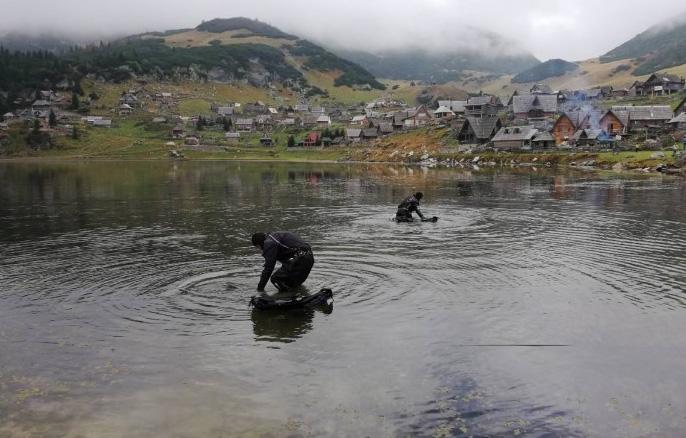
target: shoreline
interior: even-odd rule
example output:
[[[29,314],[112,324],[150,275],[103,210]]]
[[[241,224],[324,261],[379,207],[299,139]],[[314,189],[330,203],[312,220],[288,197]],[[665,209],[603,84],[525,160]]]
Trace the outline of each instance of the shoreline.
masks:
[[[395,165],[449,169],[481,170],[492,169],[556,169],[622,173],[657,174],[686,177],[686,168],[665,166],[667,171],[657,171],[655,161],[672,161],[666,158],[644,160],[640,166],[628,167],[625,161],[616,161],[614,166],[609,166],[610,163],[597,161],[598,153],[575,153],[571,154],[555,153],[527,154],[510,154],[498,157],[500,161],[493,161],[492,153],[479,154],[469,153],[457,153],[455,154],[439,154],[428,161],[406,161],[343,159],[339,160],[310,158],[267,158],[233,157],[201,156],[176,158],[156,156],[151,157],[97,156],[80,157],[76,156],[28,156],[0,157],[0,163],[54,163],[105,162],[228,162],[273,163],[328,164],[355,165]],[[485,159],[473,163],[473,159],[482,157]],[[548,160],[552,155],[558,159],[553,162]],[[307,151],[315,156],[319,151]],[[622,168],[616,168],[616,164],[621,164]],[[463,157],[457,161],[456,156]],[[574,159],[582,162],[577,164]]]

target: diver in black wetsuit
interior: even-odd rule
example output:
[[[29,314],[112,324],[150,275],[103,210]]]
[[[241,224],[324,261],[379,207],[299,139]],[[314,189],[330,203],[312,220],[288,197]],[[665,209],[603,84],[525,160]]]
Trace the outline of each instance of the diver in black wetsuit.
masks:
[[[262,292],[270,279],[276,288],[282,291],[302,285],[307,278],[314,263],[314,257],[310,246],[293,233],[287,232],[273,232],[271,233],[257,233],[252,235],[252,244],[262,250],[262,255],[266,259],[257,290]],[[282,266],[272,274],[275,267],[276,261],[282,262]]]
[[[425,220],[424,216],[419,209],[419,205],[420,201],[423,197],[423,193],[418,192],[413,195],[405,199],[399,204],[396,215],[395,220],[398,222],[410,222],[414,221],[412,214],[412,212],[416,212],[419,217],[423,220]]]

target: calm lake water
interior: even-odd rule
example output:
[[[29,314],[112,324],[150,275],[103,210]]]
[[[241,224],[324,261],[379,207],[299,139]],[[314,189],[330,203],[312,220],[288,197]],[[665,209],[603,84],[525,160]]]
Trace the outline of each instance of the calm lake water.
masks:
[[[29,436],[51,437],[384,436],[682,436],[686,435],[686,194],[683,180],[657,176],[546,173],[540,170],[474,172],[386,166],[200,162],[0,163],[0,437]],[[332,314],[314,311],[268,316],[248,309],[264,260],[249,244],[250,233],[263,230],[292,230],[312,244],[317,262],[306,285],[311,292],[332,287],[336,299]],[[399,201],[417,189],[424,191],[423,212],[441,217],[437,224],[396,224],[390,220]]]

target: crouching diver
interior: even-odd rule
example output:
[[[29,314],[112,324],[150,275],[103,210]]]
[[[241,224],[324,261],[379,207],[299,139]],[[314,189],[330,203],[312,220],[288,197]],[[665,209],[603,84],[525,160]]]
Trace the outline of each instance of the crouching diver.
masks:
[[[265,262],[257,290],[263,292],[269,279],[280,292],[302,285],[307,278],[314,263],[314,257],[310,246],[293,233],[287,232],[273,232],[268,234],[262,233],[256,233],[252,235],[252,244],[261,249]],[[272,274],[277,260],[283,265]]]
[[[419,209],[419,205],[420,201],[423,197],[423,193],[418,192],[413,195],[403,200],[398,206],[398,207],[395,219],[398,222],[410,222],[414,221],[412,214],[412,212],[416,212],[417,214],[423,221],[428,220],[424,216]]]

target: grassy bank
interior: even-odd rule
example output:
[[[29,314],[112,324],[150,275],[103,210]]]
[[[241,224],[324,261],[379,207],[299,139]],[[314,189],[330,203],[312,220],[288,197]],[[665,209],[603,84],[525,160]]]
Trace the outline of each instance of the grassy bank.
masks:
[[[78,139],[67,137],[58,137],[53,148],[41,150],[28,149],[18,143],[23,141],[20,136],[15,136],[16,142],[7,158],[84,159],[152,160],[170,159],[172,150],[185,159],[202,160],[262,160],[285,161],[355,161],[359,162],[432,163],[468,164],[477,161],[482,165],[497,166],[522,165],[561,166],[582,166],[590,164],[594,167],[609,169],[621,162],[621,169],[652,169],[661,164],[674,167],[682,165],[670,150],[657,157],[653,151],[607,152],[564,152],[558,151],[526,153],[463,151],[448,129],[423,129],[392,135],[373,143],[356,145],[312,148],[286,148],[289,131],[277,132],[272,135],[276,145],[267,147],[259,145],[260,133],[244,134],[239,143],[230,143],[224,138],[223,131],[215,130],[201,131],[202,144],[198,146],[186,146],[181,139],[172,141],[168,138],[169,126],[152,124],[141,119],[119,120],[112,128],[80,128]]]

